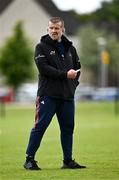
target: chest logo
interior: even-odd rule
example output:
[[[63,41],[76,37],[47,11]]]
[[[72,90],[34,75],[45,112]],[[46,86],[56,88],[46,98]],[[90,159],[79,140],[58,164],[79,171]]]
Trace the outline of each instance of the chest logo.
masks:
[[[55,55],[55,51],[50,51],[50,55]]]

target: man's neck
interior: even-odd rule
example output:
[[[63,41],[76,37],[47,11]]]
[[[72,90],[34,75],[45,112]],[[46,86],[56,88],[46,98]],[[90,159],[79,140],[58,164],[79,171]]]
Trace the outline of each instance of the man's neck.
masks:
[[[56,41],[61,42],[61,38]]]

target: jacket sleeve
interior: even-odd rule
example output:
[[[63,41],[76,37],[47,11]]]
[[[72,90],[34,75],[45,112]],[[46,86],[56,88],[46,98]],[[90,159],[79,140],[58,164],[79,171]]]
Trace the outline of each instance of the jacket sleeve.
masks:
[[[72,50],[72,55],[73,59],[74,67],[75,70],[80,69],[81,69],[81,66],[80,59],[74,46]]]
[[[81,70],[81,66],[80,59],[75,48],[76,47],[72,47],[71,53],[72,53],[73,60],[74,68],[75,70],[80,69]],[[77,75],[76,79],[77,77],[77,81],[80,75],[81,71],[79,72],[78,71]]]
[[[35,49],[35,61],[40,74],[44,76],[46,76],[53,79],[66,79],[67,77],[67,73],[66,71],[62,71],[58,69],[57,69],[54,67],[48,64],[47,58],[43,50],[42,51],[42,46],[41,48],[40,44],[38,44]]]

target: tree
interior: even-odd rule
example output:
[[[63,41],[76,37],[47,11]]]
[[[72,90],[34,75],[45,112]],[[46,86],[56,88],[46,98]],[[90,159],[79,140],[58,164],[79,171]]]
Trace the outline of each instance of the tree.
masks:
[[[21,21],[17,23],[14,29],[14,33],[13,33],[12,37],[8,38],[6,42],[0,51],[0,68],[1,72],[6,79],[6,83],[14,88],[14,90],[18,90],[16,89],[26,80],[33,77],[33,62],[32,64],[33,58],[33,53],[30,41],[28,39],[25,35],[23,28],[23,24]]]
[[[119,38],[119,9],[118,11],[119,7],[119,0],[112,0],[109,2],[102,1],[101,7],[94,11],[94,12],[86,14],[77,14],[75,13],[76,18],[79,20],[80,26],[83,25],[87,25],[85,24],[91,23],[95,25],[99,30],[99,28],[101,29],[105,29],[108,33],[112,34],[110,33],[115,33],[118,38],[119,41]]]
[[[119,6],[119,1],[117,0],[113,0],[110,2],[102,2],[102,7],[95,12],[91,14],[95,16],[91,16],[96,18],[93,18],[98,21],[105,21],[111,23],[118,23],[119,19],[119,10],[118,12]]]
[[[112,85],[117,85],[115,84],[115,80],[118,76],[119,78],[119,70],[118,72],[119,66],[119,43],[115,35],[113,34],[110,35],[108,34],[104,31],[97,30],[95,27],[90,25],[91,26],[86,26],[81,29],[79,33],[80,40],[79,38],[80,44],[80,51],[81,63],[84,68],[89,69],[93,72],[95,78],[95,82],[97,82],[96,76],[98,78],[97,73],[99,73],[100,59],[99,54],[100,49],[99,45],[97,41],[99,37],[101,37],[105,38],[106,42],[106,46],[105,47],[109,54],[110,60],[108,67],[109,71],[110,79],[109,84]]]
[[[95,22],[101,22],[114,23],[118,23],[119,21],[119,0],[113,0],[109,2],[102,1],[101,7],[96,10],[95,11],[91,13],[81,14],[76,14],[75,12],[75,15],[79,20],[81,23],[86,24],[84,23]]]

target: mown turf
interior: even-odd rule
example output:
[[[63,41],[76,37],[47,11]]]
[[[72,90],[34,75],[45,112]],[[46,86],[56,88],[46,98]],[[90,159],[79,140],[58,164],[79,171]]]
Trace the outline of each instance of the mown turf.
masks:
[[[28,140],[30,130],[33,125],[33,122],[35,110],[34,109],[35,105],[29,106],[7,105],[6,110],[6,118],[0,118],[0,174],[1,180],[55,180],[115,180],[119,179],[119,119],[119,115],[115,115],[114,106],[113,101],[112,103],[100,102],[102,103],[90,102],[81,102],[76,105],[76,114],[75,129],[74,140],[73,157],[79,162],[87,166],[87,169],[77,170],[61,170],[60,168],[62,164],[62,153],[60,143],[60,134],[58,124],[56,118],[54,117],[52,122],[46,132],[40,148],[38,151],[36,158],[38,161],[42,171],[35,172],[27,171],[23,169],[23,165],[25,158],[25,152]]]

